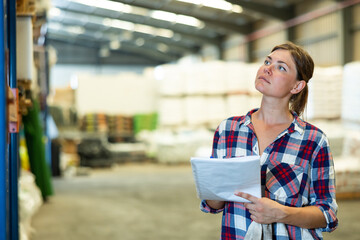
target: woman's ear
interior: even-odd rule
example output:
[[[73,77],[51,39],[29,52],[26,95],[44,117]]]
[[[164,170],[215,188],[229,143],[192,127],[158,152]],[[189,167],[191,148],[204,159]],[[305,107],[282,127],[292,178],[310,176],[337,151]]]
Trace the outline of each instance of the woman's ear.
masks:
[[[297,81],[294,87],[291,91],[292,94],[296,94],[302,91],[305,87],[307,83],[303,80],[299,80],[301,81]]]

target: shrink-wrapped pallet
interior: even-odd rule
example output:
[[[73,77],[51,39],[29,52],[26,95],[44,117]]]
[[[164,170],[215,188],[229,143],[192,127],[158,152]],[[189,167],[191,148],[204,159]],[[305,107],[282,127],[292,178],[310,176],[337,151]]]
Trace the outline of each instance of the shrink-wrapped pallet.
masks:
[[[345,65],[344,68],[343,89],[342,92],[342,111],[341,115],[343,119],[348,121],[355,122],[360,122],[360,92],[358,87],[360,80],[360,62],[353,62]]]
[[[188,96],[184,98],[185,104],[185,121],[187,125],[200,125],[206,123],[206,104],[208,104],[205,97],[203,96]]]
[[[160,126],[171,126],[184,124],[185,118],[185,109],[184,102],[182,98],[174,97],[170,98],[162,98],[158,105],[159,123]]]
[[[224,77],[226,77],[226,92],[229,93],[242,93],[247,94],[255,92],[254,83],[258,66],[260,64],[248,64],[240,62],[230,62],[226,64],[226,73],[224,73]]]
[[[206,123],[210,123],[212,125],[217,125],[222,120],[226,118],[227,116],[226,105],[225,98],[221,96],[214,96],[210,97],[206,97],[205,101],[206,101],[205,105],[206,113]]]
[[[250,109],[250,102],[249,95],[243,94],[238,94],[234,95],[228,95],[226,99],[227,111],[227,115],[230,116],[236,116],[245,115]]]
[[[315,67],[313,77],[308,84],[309,90],[308,102],[306,110],[306,117],[309,119],[320,119],[318,118],[329,119],[340,118],[341,114],[342,88],[343,68],[339,66],[329,67],[325,68]]]
[[[178,96],[184,94],[185,90],[185,75],[183,69],[178,65],[162,65],[164,66],[159,66],[154,70],[155,78],[158,80],[159,94],[166,96]]]

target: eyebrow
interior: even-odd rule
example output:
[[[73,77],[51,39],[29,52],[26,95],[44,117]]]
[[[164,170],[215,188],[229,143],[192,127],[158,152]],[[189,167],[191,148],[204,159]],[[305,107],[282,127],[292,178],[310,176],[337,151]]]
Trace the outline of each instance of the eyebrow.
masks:
[[[277,62],[284,64],[290,69],[292,68],[285,62],[280,60],[280,61]],[[272,61],[273,60],[271,56],[268,56],[266,57]]]

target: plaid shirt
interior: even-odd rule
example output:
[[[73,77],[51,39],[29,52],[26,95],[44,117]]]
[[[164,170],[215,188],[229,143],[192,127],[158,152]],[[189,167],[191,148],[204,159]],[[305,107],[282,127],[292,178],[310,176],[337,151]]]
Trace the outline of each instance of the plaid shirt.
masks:
[[[306,229],[281,223],[272,223],[272,229],[273,239],[322,239],[322,231],[332,231],[337,227],[338,221],[336,216],[337,210],[337,204],[335,198],[335,172],[327,138],[321,130],[299,118],[294,112],[294,119],[289,128],[279,134],[275,141],[266,148],[261,156],[261,178],[263,190],[263,195],[284,205],[293,207],[316,206],[322,211],[326,219],[327,224],[326,228],[312,229]],[[214,135],[212,158],[228,158],[239,156],[259,155],[258,141],[251,120],[251,114],[257,110],[255,109],[244,116],[229,118],[221,122]],[[200,206],[201,210],[205,212],[216,213],[223,211],[221,239],[226,240],[243,239],[252,221],[249,212],[242,203],[232,202],[226,202],[223,209],[211,209],[203,199]]]

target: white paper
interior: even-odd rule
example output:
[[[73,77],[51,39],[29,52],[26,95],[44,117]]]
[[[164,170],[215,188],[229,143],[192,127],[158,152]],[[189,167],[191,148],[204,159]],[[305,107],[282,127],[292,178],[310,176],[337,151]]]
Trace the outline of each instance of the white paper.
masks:
[[[237,196],[234,193],[238,191],[244,192],[260,198],[261,196],[260,162],[259,156],[248,156],[244,157],[240,157],[220,159],[216,158],[192,157],[190,161],[191,161],[192,170],[195,182],[197,194],[200,199],[240,202],[248,202],[247,200]]]

